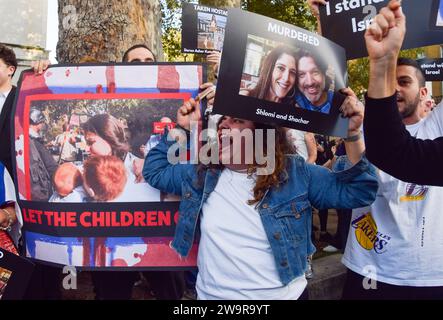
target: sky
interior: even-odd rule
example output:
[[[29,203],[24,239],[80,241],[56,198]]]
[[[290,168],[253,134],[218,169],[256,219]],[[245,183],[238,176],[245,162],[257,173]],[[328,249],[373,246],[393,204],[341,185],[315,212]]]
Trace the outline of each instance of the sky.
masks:
[[[48,0],[48,13],[47,30],[47,34],[46,49],[51,51],[50,52],[49,58],[53,64],[57,62],[55,58],[56,54],[56,47],[58,39],[58,7],[57,0]]]

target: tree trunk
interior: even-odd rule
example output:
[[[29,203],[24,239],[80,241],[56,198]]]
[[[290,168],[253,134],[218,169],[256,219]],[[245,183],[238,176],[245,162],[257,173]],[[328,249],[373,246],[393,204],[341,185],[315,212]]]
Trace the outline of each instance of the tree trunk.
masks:
[[[223,8],[234,7],[239,8],[241,4],[241,0],[201,0],[199,1],[201,5],[205,5],[219,8]]]
[[[59,39],[57,47],[57,59],[60,63],[99,62],[119,62],[127,49],[136,44],[146,44],[161,61],[163,57],[161,38],[161,9],[159,0],[128,0],[124,1],[114,0],[99,1],[91,0],[58,0],[59,12]]]

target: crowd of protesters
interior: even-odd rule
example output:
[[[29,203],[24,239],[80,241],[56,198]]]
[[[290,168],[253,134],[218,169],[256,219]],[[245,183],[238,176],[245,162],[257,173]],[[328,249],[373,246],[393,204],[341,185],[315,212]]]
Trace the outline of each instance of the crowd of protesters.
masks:
[[[133,196],[149,189],[159,199],[166,194],[180,199],[180,215],[171,247],[182,257],[187,257],[195,240],[199,236],[197,271],[146,271],[142,273],[130,271],[91,272],[96,300],[131,299],[134,285],[146,277],[155,298],[163,300],[181,300],[187,290],[197,299],[251,300],[308,299],[307,280],[313,276],[311,263],[316,241],[312,212],[317,211],[320,219],[319,240],[326,243],[325,252],[343,251],[343,263],[348,269],[343,299],[443,299],[443,236],[440,232],[443,222],[437,211],[443,195],[443,178],[437,167],[443,157],[443,106],[438,106],[429,98],[423,73],[415,60],[398,58],[406,30],[406,22],[399,1],[392,0],[375,18],[365,35],[370,64],[370,80],[364,106],[349,87],[341,92],[346,98],[340,108],[343,116],[349,119],[346,138],[338,139],[221,115],[216,122],[219,152],[223,165],[206,165],[170,164],[167,151],[181,136],[190,134],[190,122],[202,120],[197,99],[187,100],[177,112],[176,140],[171,141],[164,135],[152,135],[148,141],[143,141],[133,150],[121,121],[108,114],[96,115],[80,127],[74,127],[62,117],[62,132],[51,141],[42,141],[47,119],[39,109],[31,109],[29,114],[30,166],[32,200],[45,202],[126,201],[125,194]],[[0,44],[0,247],[19,255],[22,220],[14,189],[11,126],[12,108],[16,90],[11,81],[18,66],[14,51]],[[320,68],[314,56],[297,54],[284,47],[277,47],[265,60],[270,77],[276,74],[285,81],[283,88],[275,89],[264,76],[255,87],[242,90],[240,94],[278,102],[287,101],[298,107],[322,113],[330,113],[333,95],[325,84],[315,96],[309,89],[313,82],[326,83],[326,73],[317,72],[319,79],[313,79],[299,65],[303,58],[313,68]],[[37,263],[24,299],[61,299],[61,269]],[[238,144],[232,142],[244,131],[274,130],[276,141],[265,141],[262,152],[275,154],[273,169],[248,160],[248,149],[245,140]],[[123,62],[156,62],[156,57],[146,45],[134,45],[123,54]],[[365,290],[366,266],[376,266],[377,290]],[[328,213],[334,208],[338,215],[337,233],[333,236],[327,232]],[[307,0],[312,12],[317,18],[319,5],[325,5],[327,0]],[[47,60],[34,63],[35,74],[40,75],[49,67]],[[212,54],[208,60],[217,72],[220,57]],[[114,181],[98,179],[107,174],[104,169],[113,171]],[[208,104],[212,104],[215,96],[214,91],[207,96]],[[160,122],[167,124],[172,120],[164,116]],[[206,83],[200,89],[212,87],[213,83]],[[239,155],[241,162],[234,162],[234,155]],[[301,92],[295,99],[293,89]],[[414,193],[420,189],[420,198]]]

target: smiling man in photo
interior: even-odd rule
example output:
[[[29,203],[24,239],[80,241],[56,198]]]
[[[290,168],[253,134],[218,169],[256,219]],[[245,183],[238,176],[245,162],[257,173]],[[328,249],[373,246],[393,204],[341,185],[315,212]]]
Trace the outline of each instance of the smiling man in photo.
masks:
[[[296,102],[303,109],[329,114],[332,104],[334,92],[328,90],[330,82],[330,80],[326,74],[328,66],[320,59],[316,57],[313,53],[307,51],[303,51],[299,53],[298,61],[297,74],[298,88],[300,92],[300,95],[296,95]]]

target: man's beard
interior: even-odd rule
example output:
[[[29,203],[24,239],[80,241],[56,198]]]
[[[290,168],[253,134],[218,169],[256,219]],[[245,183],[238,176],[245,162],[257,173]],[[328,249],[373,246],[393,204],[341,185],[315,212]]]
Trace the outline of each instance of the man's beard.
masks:
[[[410,101],[404,100],[405,107],[400,113],[403,119],[407,118],[413,115],[416,111],[419,105],[420,101],[420,93],[418,93],[416,98],[412,102]]]

